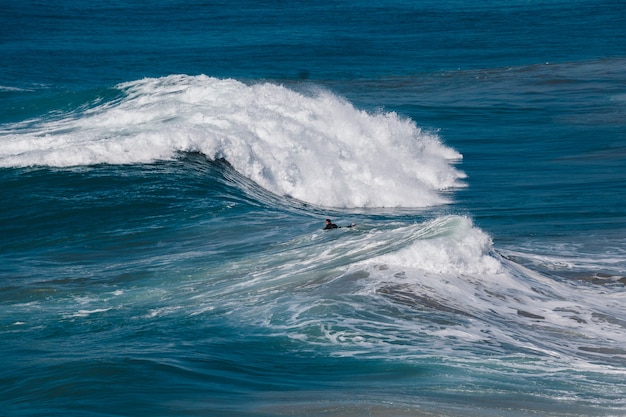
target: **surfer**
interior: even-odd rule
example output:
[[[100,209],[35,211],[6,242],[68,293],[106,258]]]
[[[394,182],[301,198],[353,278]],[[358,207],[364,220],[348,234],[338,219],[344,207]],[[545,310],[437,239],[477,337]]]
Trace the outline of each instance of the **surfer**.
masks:
[[[326,226],[325,224],[324,230],[328,230],[337,228],[341,228],[341,226],[338,226],[331,221],[330,219],[326,219]],[[350,225],[344,227],[350,228],[355,226],[357,225],[353,223]]]
[[[326,219],[326,224],[324,230],[337,228],[339,227],[330,220],[331,219]]]

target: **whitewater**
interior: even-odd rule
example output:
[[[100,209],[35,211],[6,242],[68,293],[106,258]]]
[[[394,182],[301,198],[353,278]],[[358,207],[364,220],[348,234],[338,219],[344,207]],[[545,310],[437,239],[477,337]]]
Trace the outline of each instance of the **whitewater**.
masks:
[[[53,121],[29,121],[28,134],[11,135],[7,131],[0,156],[0,164],[5,167],[39,165],[62,167],[79,165],[144,163],[174,158],[177,152],[200,152],[212,159],[226,159],[240,173],[273,193],[290,196],[313,204],[331,207],[420,207],[446,202],[437,192],[459,186],[464,175],[447,162],[461,159],[459,153],[441,144],[435,134],[424,132],[411,121],[394,113],[371,114],[355,108],[343,99],[324,91],[297,92],[271,83],[249,85],[233,80],[221,80],[207,77],[171,76],[160,79],[148,79],[120,85],[123,96],[115,101],[105,103]]]

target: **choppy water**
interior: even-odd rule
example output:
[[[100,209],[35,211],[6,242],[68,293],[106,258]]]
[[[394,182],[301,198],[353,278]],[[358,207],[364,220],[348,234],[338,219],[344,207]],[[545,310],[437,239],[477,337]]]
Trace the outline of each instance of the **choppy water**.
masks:
[[[623,190],[626,184],[626,55],[624,2],[385,2],[349,1],[314,5],[303,2],[184,3],[178,2],[28,2],[4,6],[0,24],[0,174],[1,188],[0,257],[0,414],[10,416],[278,415],[617,416],[626,413],[626,238]],[[324,219],[355,227],[323,231]]]

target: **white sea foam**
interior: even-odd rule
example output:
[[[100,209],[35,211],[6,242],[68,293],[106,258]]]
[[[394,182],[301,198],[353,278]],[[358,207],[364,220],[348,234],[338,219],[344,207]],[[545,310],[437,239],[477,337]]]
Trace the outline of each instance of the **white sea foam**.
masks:
[[[492,244],[490,236],[474,226],[469,218],[457,216],[446,216],[434,220],[423,225],[412,225],[406,233],[413,235],[412,242],[396,252],[368,259],[367,263],[400,265],[404,267],[413,268],[426,272],[441,274],[498,274],[503,270],[500,262],[490,255]]]
[[[443,144],[437,135],[423,131],[412,121],[392,113],[370,113],[358,109],[340,97],[326,91],[305,94],[271,83],[249,85],[233,80],[223,80],[202,76],[170,76],[127,83],[118,86],[127,94],[123,99],[101,105],[78,115],[73,114],[57,120],[41,120],[32,127],[9,126],[0,131],[0,167],[17,167],[37,165],[60,167],[97,164],[135,164],[175,158],[179,151],[199,151],[213,159],[224,158],[238,171],[273,193],[286,195],[318,205],[338,207],[421,207],[447,203],[440,191],[462,186],[463,173],[453,166],[462,156]]]

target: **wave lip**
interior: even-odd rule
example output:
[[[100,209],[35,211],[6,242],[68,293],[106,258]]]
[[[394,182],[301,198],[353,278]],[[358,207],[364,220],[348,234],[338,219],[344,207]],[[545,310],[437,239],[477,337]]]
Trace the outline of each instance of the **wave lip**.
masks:
[[[358,109],[342,98],[323,90],[305,94],[271,83],[247,85],[239,81],[201,76],[172,75],[167,77],[140,80],[119,85],[124,94],[123,98],[102,104],[78,114],[68,114],[55,120],[41,119],[26,129],[11,125],[1,132],[0,167],[39,166],[65,167],[78,165],[147,163],[175,158],[178,152],[201,152],[213,159],[224,158],[238,171],[271,192],[326,207],[425,207],[449,202],[440,192],[462,186],[465,174],[453,166],[462,157],[458,152],[444,145],[436,134],[423,131],[411,120],[390,112],[371,113]]]

